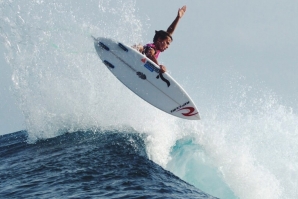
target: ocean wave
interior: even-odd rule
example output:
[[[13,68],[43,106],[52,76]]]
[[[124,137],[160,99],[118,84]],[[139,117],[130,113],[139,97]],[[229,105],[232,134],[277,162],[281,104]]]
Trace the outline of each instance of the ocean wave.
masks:
[[[52,198],[70,197],[81,198],[190,198],[214,198],[180,179],[174,175],[148,159],[145,148],[144,140],[142,135],[137,133],[129,132],[106,131],[106,132],[99,131],[77,132],[69,133],[53,138],[38,141],[34,144],[29,144],[25,141],[28,134],[24,131],[0,136],[0,151],[1,172],[0,176],[2,180],[0,187],[0,194],[1,198],[37,198],[41,197]]]

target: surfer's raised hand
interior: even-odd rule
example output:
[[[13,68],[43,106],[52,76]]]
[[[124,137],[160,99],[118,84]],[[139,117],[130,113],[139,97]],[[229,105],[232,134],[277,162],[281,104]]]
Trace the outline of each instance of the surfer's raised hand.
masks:
[[[179,8],[178,13],[178,17],[181,18],[184,14],[186,11],[186,6],[185,5],[181,8]]]
[[[173,34],[174,30],[175,30],[178,23],[178,22],[182,16],[183,16],[186,11],[186,7],[185,5],[181,8],[179,8],[178,13],[176,17],[170,26],[168,27],[167,32],[171,35]]]

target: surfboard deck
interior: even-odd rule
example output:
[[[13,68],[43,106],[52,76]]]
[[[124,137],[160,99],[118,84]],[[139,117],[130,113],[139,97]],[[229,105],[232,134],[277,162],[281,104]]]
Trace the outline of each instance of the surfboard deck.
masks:
[[[115,76],[120,81],[133,92],[147,102],[159,109],[167,113],[180,118],[192,120],[199,120],[200,118],[198,110],[193,101],[183,88],[167,73],[160,73],[160,69],[158,65],[153,62],[144,55],[127,45],[109,38],[100,37],[98,38],[93,37],[96,51],[99,57],[107,67]]]

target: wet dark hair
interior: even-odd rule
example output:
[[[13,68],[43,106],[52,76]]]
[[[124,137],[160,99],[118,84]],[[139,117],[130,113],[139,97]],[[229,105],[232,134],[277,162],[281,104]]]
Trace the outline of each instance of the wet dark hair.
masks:
[[[170,37],[173,42],[173,39],[171,35],[167,32],[162,30],[158,30],[160,31],[155,31],[155,36],[154,34],[153,42],[156,42],[158,39],[159,38],[163,40],[164,40],[168,37]]]

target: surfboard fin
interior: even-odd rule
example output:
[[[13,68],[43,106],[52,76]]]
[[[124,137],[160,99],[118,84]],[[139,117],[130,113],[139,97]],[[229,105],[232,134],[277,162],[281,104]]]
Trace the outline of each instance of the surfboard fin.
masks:
[[[100,42],[97,43],[104,49],[108,51],[110,50],[104,43]]]
[[[115,68],[115,66],[106,60],[104,60],[103,63],[107,66],[111,68]]]
[[[123,44],[119,43],[118,42],[118,46],[126,52],[128,52],[128,50]]]

